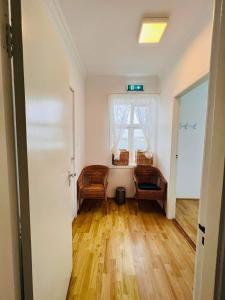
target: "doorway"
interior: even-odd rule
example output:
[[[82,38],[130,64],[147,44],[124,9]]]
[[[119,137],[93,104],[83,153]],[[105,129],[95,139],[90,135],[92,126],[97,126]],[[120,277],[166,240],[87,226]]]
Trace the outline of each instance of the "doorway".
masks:
[[[205,135],[208,98],[208,79],[196,84],[185,92],[181,96],[177,98],[179,108],[178,113],[178,136],[176,162],[176,221],[188,238],[194,247],[196,247],[198,224],[198,218],[200,197],[203,165]]]

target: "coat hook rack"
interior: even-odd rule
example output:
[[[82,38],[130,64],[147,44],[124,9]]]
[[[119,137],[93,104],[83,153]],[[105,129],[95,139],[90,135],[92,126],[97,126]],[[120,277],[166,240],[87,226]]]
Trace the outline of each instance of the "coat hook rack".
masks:
[[[185,122],[187,123],[181,123],[180,121],[179,126],[180,129],[185,129],[186,130],[191,129],[196,130],[197,128],[197,122],[193,123]]]

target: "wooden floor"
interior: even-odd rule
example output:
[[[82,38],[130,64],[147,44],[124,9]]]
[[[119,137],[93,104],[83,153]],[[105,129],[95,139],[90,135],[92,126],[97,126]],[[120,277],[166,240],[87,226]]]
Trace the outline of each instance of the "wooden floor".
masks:
[[[192,294],[194,267],[194,252],[174,224],[163,215],[161,210],[157,204],[153,204],[149,201],[143,204],[140,212],[136,217],[134,207],[134,201],[130,200],[128,204],[118,207],[111,199],[109,213],[106,217],[103,213],[103,208],[96,204],[90,202],[85,204],[80,214],[73,225],[73,269],[71,281],[68,293],[68,300],[77,299],[87,300],[96,299],[108,300],[115,299],[124,299],[128,300],[137,299],[146,299],[151,300],[158,299],[162,300],[171,299],[192,299]]]
[[[195,244],[196,245],[197,234],[198,224],[198,216],[199,204],[199,200],[193,199],[177,199],[176,206],[176,219],[179,224],[191,239]]]

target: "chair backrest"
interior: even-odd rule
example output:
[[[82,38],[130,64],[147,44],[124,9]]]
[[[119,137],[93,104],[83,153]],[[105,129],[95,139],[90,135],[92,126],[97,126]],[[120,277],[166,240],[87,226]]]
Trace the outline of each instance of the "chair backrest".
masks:
[[[139,183],[151,183],[158,184],[160,173],[160,172],[157,168],[150,165],[139,165],[134,169],[134,173],[137,178]]]
[[[83,169],[84,183],[89,184],[100,184],[104,183],[105,177],[108,175],[109,169],[107,166],[99,165],[90,165],[92,166],[88,166]]]

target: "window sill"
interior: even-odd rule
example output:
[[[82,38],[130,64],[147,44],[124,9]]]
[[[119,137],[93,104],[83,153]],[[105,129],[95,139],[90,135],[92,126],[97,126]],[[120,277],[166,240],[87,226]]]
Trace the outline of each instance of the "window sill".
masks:
[[[109,168],[112,169],[131,169],[136,167],[136,163],[131,163],[128,165],[124,166],[110,165]]]

